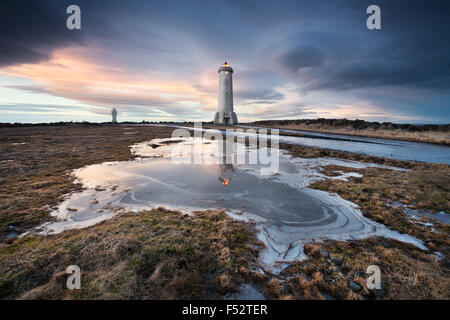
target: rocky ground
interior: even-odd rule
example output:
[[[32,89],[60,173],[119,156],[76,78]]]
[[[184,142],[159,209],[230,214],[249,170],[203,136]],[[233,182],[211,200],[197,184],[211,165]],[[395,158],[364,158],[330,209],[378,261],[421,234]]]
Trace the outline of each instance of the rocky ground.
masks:
[[[411,169],[410,173],[376,168],[350,169],[362,174],[363,178],[352,178],[348,181],[328,180],[316,183],[311,187],[338,193],[342,197],[358,204],[364,215],[395,230],[413,235],[424,241],[430,251],[424,251],[398,241],[375,238],[357,241],[313,243],[304,247],[309,260],[291,264],[280,275],[256,272],[258,249],[263,245],[255,240],[252,225],[234,221],[222,212],[198,212],[193,217],[161,208],[150,211],[124,214],[89,228],[68,231],[54,236],[29,235],[19,239],[14,236],[50,219],[49,212],[66,194],[80,189],[68,174],[71,169],[106,161],[122,161],[132,159],[129,146],[134,143],[170,136],[172,129],[163,127],[101,126],[75,124],[67,126],[0,128],[0,297],[10,299],[16,298],[125,299],[145,299],[222,298],[237,291],[242,282],[249,283],[268,298],[289,299],[448,299],[450,286],[449,271],[449,226],[425,218],[413,219],[404,213],[405,208],[427,210],[431,213],[442,211],[450,213],[450,167],[445,165],[413,163],[299,146],[280,145],[294,156],[307,157],[327,156],[386,164]],[[71,264],[79,264],[83,273],[83,285],[81,290],[70,291],[65,288],[65,268]],[[369,290],[365,282],[367,265],[378,264],[382,273],[382,290]],[[333,176],[337,170],[345,171],[349,168],[330,166],[322,168],[325,175]]]
[[[288,281],[280,281],[279,292],[295,299],[330,297],[343,299],[352,298],[419,299],[448,299],[450,284],[450,251],[449,226],[424,217],[414,220],[405,214],[404,207],[436,213],[442,211],[450,213],[450,165],[430,164],[391,160],[336,151],[331,151],[297,146],[281,145],[295,157],[333,157],[372,163],[377,163],[409,169],[409,172],[388,170],[378,168],[352,169],[335,166],[327,166],[323,168],[323,173],[332,177],[338,171],[350,171],[362,174],[362,178],[349,178],[349,181],[335,180],[326,180],[315,183],[309,187],[337,193],[343,198],[359,205],[364,216],[383,224],[394,230],[412,235],[424,241],[430,251],[424,251],[397,241],[375,238],[357,241],[315,243],[306,247],[309,261],[293,264],[281,274]],[[374,264],[379,266],[382,272],[382,290],[367,290],[365,280],[369,276],[366,272],[367,267]],[[297,280],[299,274],[304,276]]]

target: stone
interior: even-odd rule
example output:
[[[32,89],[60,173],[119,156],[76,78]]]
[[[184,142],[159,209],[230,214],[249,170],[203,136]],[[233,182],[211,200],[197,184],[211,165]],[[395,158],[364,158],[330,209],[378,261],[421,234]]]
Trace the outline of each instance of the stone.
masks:
[[[319,251],[322,256],[326,258],[329,256],[329,253],[326,251],[322,249],[319,250]]]
[[[352,290],[358,292],[362,290],[362,287],[358,284],[352,281],[351,281],[349,285]]]
[[[333,257],[332,260],[335,265],[340,266],[342,265],[344,259],[343,258]]]

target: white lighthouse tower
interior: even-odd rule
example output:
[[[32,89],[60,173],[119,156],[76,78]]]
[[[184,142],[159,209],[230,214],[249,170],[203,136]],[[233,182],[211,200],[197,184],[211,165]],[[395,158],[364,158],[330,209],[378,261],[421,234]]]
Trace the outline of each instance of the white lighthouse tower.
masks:
[[[218,70],[219,76],[219,88],[218,107],[218,111],[215,116],[214,120],[214,124],[226,124],[231,125],[238,124],[237,114],[233,110],[233,99],[232,76],[233,70],[226,61]]]
[[[113,108],[111,111],[112,119],[112,123],[117,123],[117,112],[116,108]]]

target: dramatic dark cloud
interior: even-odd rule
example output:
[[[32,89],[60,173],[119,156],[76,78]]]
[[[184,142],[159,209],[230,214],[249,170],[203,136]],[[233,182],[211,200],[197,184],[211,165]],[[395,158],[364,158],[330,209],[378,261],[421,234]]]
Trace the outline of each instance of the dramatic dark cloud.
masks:
[[[74,53],[93,66],[103,66],[115,71],[93,71],[93,77],[108,74],[108,81],[115,81],[115,76],[133,75],[144,85],[159,87],[164,83],[185,82],[196,90],[195,94],[187,89],[164,92],[159,97],[155,88],[150,95],[128,96],[117,88],[113,90],[89,90],[93,85],[104,86],[105,77],[97,83],[76,84],[79,90],[62,87],[62,83],[24,84],[13,84],[6,87],[30,93],[52,94],[100,107],[107,105],[127,105],[129,112],[138,115],[159,114],[160,110],[183,117],[200,117],[196,110],[213,110],[217,92],[217,67],[227,59],[235,69],[235,106],[249,106],[241,114],[256,117],[277,117],[325,115],[333,109],[343,109],[350,104],[366,107],[367,116],[393,111],[398,117],[449,120],[450,56],[450,44],[448,40],[450,0],[341,0],[305,1],[297,0],[231,0],[225,1],[195,0],[191,1],[97,0],[37,0],[33,1],[3,0],[0,4],[0,67],[48,61],[58,49],[81,47],[86,50]],[[70,31],[65,28],[66,9],[69,4],[78,4],[82,11],[82,30]],[[366,8],[374,3],[381,7],[382,30],[368,30],[366,26]],[[154,112],[141,111],[146,107],[156,108]],[[196,104],[195,99],[200,96],[202,100]],[[135,79],[131,76],[128,82],[133,83]]]
[[[33,63],[48,59],[53,49],[75,43],[80,42],[80,37],[74,34],[70,34],[67,28],[61,28],[65,23],[65,8],[62,1],[48,1],[2,0],[0,3],[0,42],[1,46],[0,55],[0,66],[23,63]]]
[[[314,90],[329,89],[342,90],[367,87],[396,86],[407,86],[425,88],[446,89],[450,87],[450,43],[447,39],[450,28],[450,20],[447,16],[450,11],[450,1],[383,1],[379,4],[382,9],[382,30],[371,31],[364,27],[356,28],[352,22],[343,21],[336,15],[336,29],[300,33],[290,40],[308,45],[315,44],[315,48],[304,49],[290,48],[279,57],[281,64],[290,68],[290,72],[297,72],[303,67],[316,67],[305,71],[300,70],[298,81],[305,90]],[[365,1],[361,1],[355,8],[364,13]]]
[[[285,66],[292,71],[295,72],[302,68],[309,67],[322,67],[325,60],[325,54],[321,51],[316,48],[310,47],[304,47],[302,48],[298,48],[282,55],[280,58],[284,66]]]

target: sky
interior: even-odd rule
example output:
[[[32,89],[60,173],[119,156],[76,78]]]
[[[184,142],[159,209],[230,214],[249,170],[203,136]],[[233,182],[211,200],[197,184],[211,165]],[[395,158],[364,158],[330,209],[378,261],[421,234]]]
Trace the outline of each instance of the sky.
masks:
[[[217,108],[218,69],[226,60],[233,69],[234,108],[241,122],[274,119],[340,118],[413,123],[450,123],[450,0],[419,1],[337,0],[308,1],[296,0],[179,0],[175,1],[103,0],[78,1],[74,0],[0,0],[0,122],[110,121],[111,108],[117,107],[119,121],[212,121]],[[81,30],[69,30],[66,26],[66,8],[74,3],[81,8]],[[367,7],[374,4],[381,8],[381,30],[370,30],[366,27]]]

